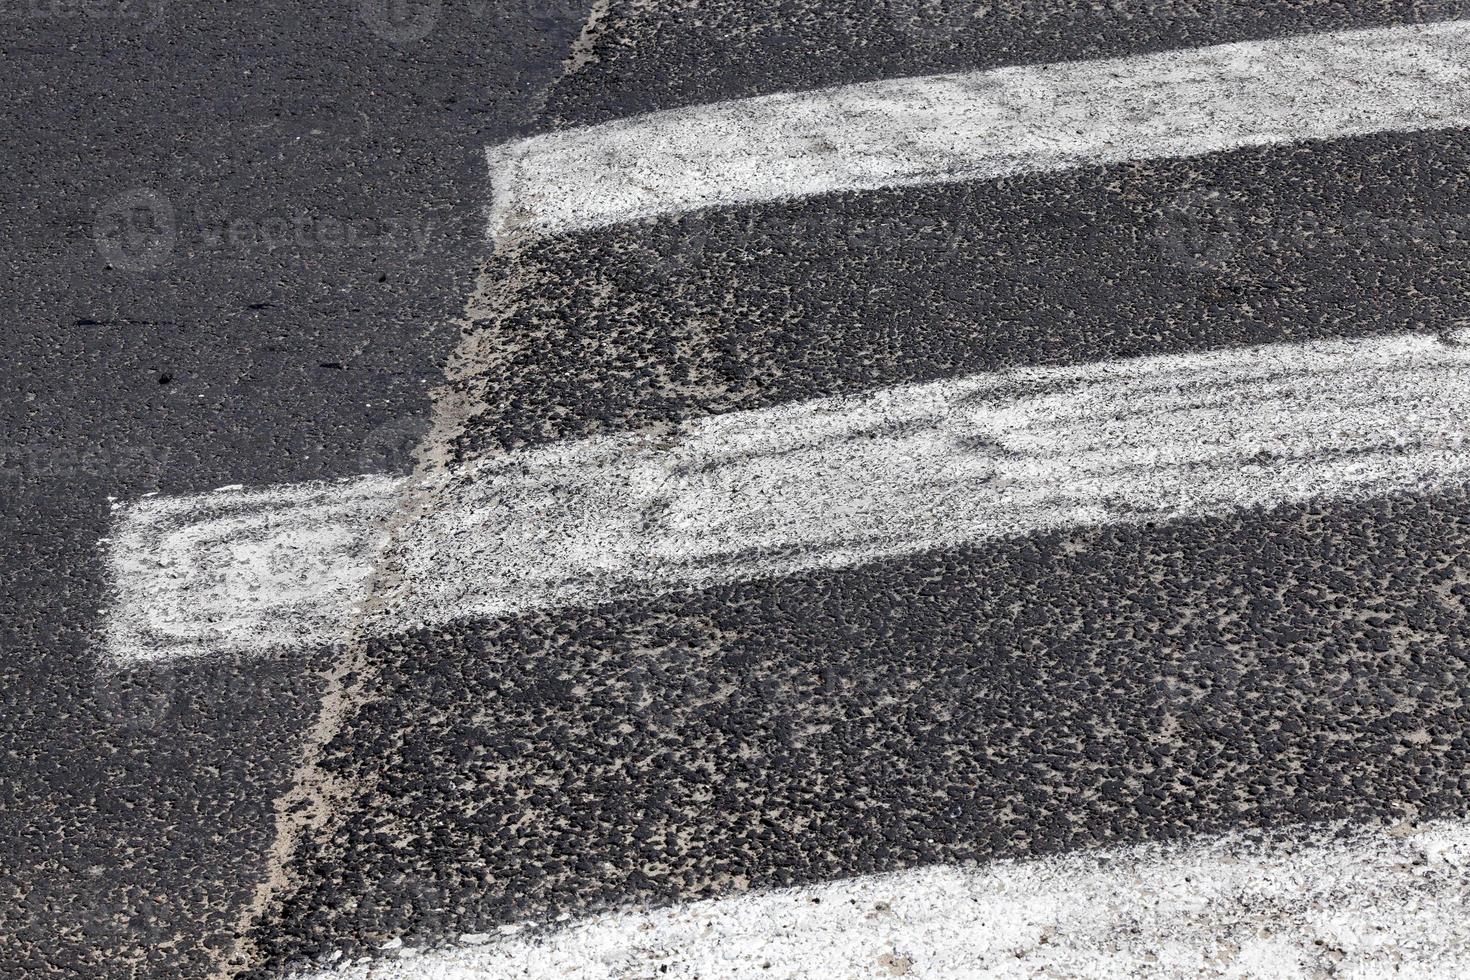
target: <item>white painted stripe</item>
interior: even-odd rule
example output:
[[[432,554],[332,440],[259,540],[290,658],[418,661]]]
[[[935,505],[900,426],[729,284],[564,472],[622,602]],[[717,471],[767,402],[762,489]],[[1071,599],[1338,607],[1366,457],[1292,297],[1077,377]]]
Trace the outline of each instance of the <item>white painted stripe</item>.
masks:
[[[673,110],[542,135],[488,149],[494,199],[490,214],[491,237],[574,231],[668,213],[829,193],[980,179],[1140,159],[1189,156],[1242,148],[1374,133],[1470,126],[1470,20],[1426,25],[1302,36],[1132,57],[882,81]]]
[[[298,980],[508,980],[638,977],[854,978],[858,977],[963,978],[1035,976],[1288,977],[1346,976],[1461,977],[1470,975],[1470,824],[1446,821],[1411,830],[1340,828],[1296,837],[1265,839],[1236,834],[1175,846],[1146,846],[976,867],[936,867],[684,904],[665,909],[619,911],[551,931],[490,939],[425,953],[402,947],[393,959],[345,964]]]
[[[125,507],[107,544],[114,596],[106,627],[108,648],[121,661],[144,661],[205,652],[246,651],[328,644],[349,637],[370,587],[376,558],[388,544],[389,516],[405,488],[400,478],[376,476],[344,481],[312,483],[248,490],[231,486],[204,494],[179,498],[151,497]]]
[[[1420,335],[1275,346],[1064,367],[1018,369],[698,419],[664,435],[630,434],[569,442],[503,456],[415,483],[387,478],[143,502],[123,512],[111,557],[119,591],[109,628],[113,654],[132,661],[345,640],[350,625],[371,633],[831,568],[1064,527],[1165,521],[1310,500],[1329,501],[1432,488],[1470,480],[1470,330],[1447,342]],[[371,618],[355,623],[396,499],[415,494],[417,515],[396,532],[387,562],[393,571]]]

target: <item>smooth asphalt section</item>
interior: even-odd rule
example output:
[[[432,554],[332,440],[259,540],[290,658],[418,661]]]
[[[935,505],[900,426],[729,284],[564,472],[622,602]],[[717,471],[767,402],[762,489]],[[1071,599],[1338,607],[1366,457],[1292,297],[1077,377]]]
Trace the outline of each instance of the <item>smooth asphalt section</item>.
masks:
[[[404,952],[644,903],[721,902],[746,889],[798,887],[821,898],[912,867],[1037,858],[1158,841],[1222,848],[1201,839],[1347,820],[1371,853],[1421,859],[1452,883],[1462,865],[1434,835],[1458,833],[1467,810],[1467,488],[1455,480],[1441,486],[1126,524],[1061,528],[854,565],[561,609],[536,609],[360,638],[290,800],[318,810],[283,833],[239,966],[260,977],[378,957],[390,976]],[[1454,349],[1468,310],[1462,283],[1465,131],[1372,133],[1300,145],[1247,147],[1187,159],[1114,162],[1073,171],[755,204],[511,242],[486,270],[422,459],[453,472],[497,452],[631,432],[673,440],[696,420],[984,371],[1324,341],[1371,343],[1403,332]],[[545,129],[829,84],[1136,53],[1401,22],[1383,5],[1307,4],[1073,11],[1030,3],[942,29],[884,10],[796,6],[780,18],[730,3],[651,10],[613,5],[593,16],[574,71],[548,92]],[[1322,969],[1363,952],[1293,933],[1281,942],[1280,971]],[[1385,880],[1381,894],[1453,909],[1456,892]],[[496,956],[468,949],[434,953],[446,976],[466,976]],[[390,555],[375,568],[370,604],[387,601],[404,579]],[[1221,887],[1267,918],[1277,898],[1236,880]],[[1332,908],[1344,886],[1321,868],[1301,889]],[[869,964],[923,974],[918,943]],[[1435,934],[1452,970],[1464,937]],[[1231,964],[1228,922],[1205,923]],[[1428,4],[1414,16],[1447,19],[1463,12]],[[1313,838],[1298,855],[1342,853]]]
[[[537,94],[558,74],[587,14],[580,3],[172,3],[78,3],[0,2],[4,182],[0,189],[0,349],[0,975],[9,978],[201,977],[231,940],[238,906],[262,873],[274,799],[286,790],[302,735],[318,709],[322,650],[268,663],[195,663],[131,672],[98,671],[111,500],[404,470],[428,423],[428,388],[438,381],[485,248],[483,146],[528,134]]]

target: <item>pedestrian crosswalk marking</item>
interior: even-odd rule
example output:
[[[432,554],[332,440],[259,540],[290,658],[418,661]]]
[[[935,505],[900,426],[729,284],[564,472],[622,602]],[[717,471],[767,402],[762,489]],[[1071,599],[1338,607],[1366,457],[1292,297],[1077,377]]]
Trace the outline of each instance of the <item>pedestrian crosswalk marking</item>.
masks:
[[[1295,977],[1311,975],[1453,977],[1470,974],[1470,824],[1447,820],[1412,829],[1330,827],[1276,838],[1234,834],[1173,844],[1078,852],[1031,861],[997,861],[978,867],[938,866],[684,903],[665,908],[620,910],[521,936],[515,928],[420,952],[402,940],[394,941],[388,959],[338,965],[294,980],[536,980],[571,977],[836,977],[1195,976]]]
[[[493,193],[489,232],[495,240],[571,232],[658,215],[850,191],[953,182],[1153,158],[1186,157],[1237,149],[1399,131],[1470,127],[1470,20],[1425,25],[1317,34],[1126,57],[887,80],[677,109],[531,137],[488,149]]]
[[[115,594],[108,627],[111,653],[124,662],[301,647],[461,620],[502,616],[835,568],[1063,528],[1182,520],[1252,508],[1417,491],[1470,479],[1470,330],[1444,338],[1421,335],[1314,342],[980,374],[691,420],[663,435],[631,433],[564,442],[478,461],[442,473],[148,499],[125,508],[110,545]],[[363,613],[380,562],[394,569],[371,617]]]

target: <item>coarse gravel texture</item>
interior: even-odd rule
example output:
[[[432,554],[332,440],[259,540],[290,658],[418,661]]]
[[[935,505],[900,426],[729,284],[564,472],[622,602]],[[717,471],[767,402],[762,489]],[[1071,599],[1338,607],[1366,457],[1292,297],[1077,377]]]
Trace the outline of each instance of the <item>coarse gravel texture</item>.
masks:
[[[397,936],[416,946],[512,923],[953,861],[1035,856],[1125,842],[1344,819],[1414,822],[1466,812],[1466,494],[1456,487],[1439,494],[1282,508],[1150,527],[1057,533],[835,572],[611,603],[580,613],[497,618],[363,644],[364,679],[322,755],[322,781],[345,788],[329,830],[293,849],[277,902],[255,924],[260,976],[342,955],[376,955]],[[690,418],[973,371],[1410,330],[1446,336],[1465,320],[1463,132],[1378,136],[953,186],[838,195],[779,205],[723,209],[507,246],[485,268],[425,455],[440,466],[571,437],[644,429],[652,436]],[[1109,5],[986,5],[984,22],[939,35],[876,5],[795,4],[770,12],[734,2],[652,8],[614,1],[588,19],[572,69],[547,91],[543,128],[601,122],[639,112],[882,77],[1123,54],[1300,32],[1465,16],[1458,4]]]
[[[310,980],[565,980],[622,977],[815,977],[1008,978],[1020,975],[1291,978],[1342,975],[1454,978],[1470,969],[1470,894],[1463,885],[1470,856],[1470,832],[1462,821],[1412,827],[1330,828],[1307,834],[1234,834],[1171,846],[1146,845],[1079,852],[1042,860],[993,862],[983,866],[940,866],[644,910],[631,909],[529,931],[506,926],[492,934],[465,934],[449,945],[422,951],[395,940],[386,959],[341,962]]]

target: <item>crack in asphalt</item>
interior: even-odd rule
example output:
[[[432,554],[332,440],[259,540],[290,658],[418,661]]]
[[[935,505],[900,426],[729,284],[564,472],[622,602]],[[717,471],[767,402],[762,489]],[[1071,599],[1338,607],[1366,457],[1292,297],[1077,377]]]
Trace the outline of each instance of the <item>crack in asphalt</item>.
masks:
[[[331,834],[344,803],[371,788],[360,781],[345,781],[325,769],[326,751],[348,717],[366,703],[375,674],[368,657],[367,631],[357,628],[342,657],[322,674],[323,696],[314,723],[305,736],[289,789],[273,802],[275,831],[260,881],[237,918],[233,941],[220,955],[210,974],[211,980],[230,980],[256,965],[259,953],[253,931],[299,884],[290,870],[291,861],[309,840]],[[430,492],[417,481],[411,481],[392,511],[387,528],[389,544],[379,556],[358,625],[382,614],[403,578],[392,542],[431,505]],[[445,469],[453,440],[477,404],[447,384],[432,393],[432,428],[413,453],[416,474],[438,473]],[[447,382],[474,359],[477,344],[472,327],[476,315],[495,308],[496,302],[518,294],[496,276],[494,266],[486,262],[460,321],[461,338],[446,370]],[[532,117],[543,110],[550,93],[566,78],[597,59],[592,51],[602,31],[610,0],[595,0],[558,74],[529,102]]]

